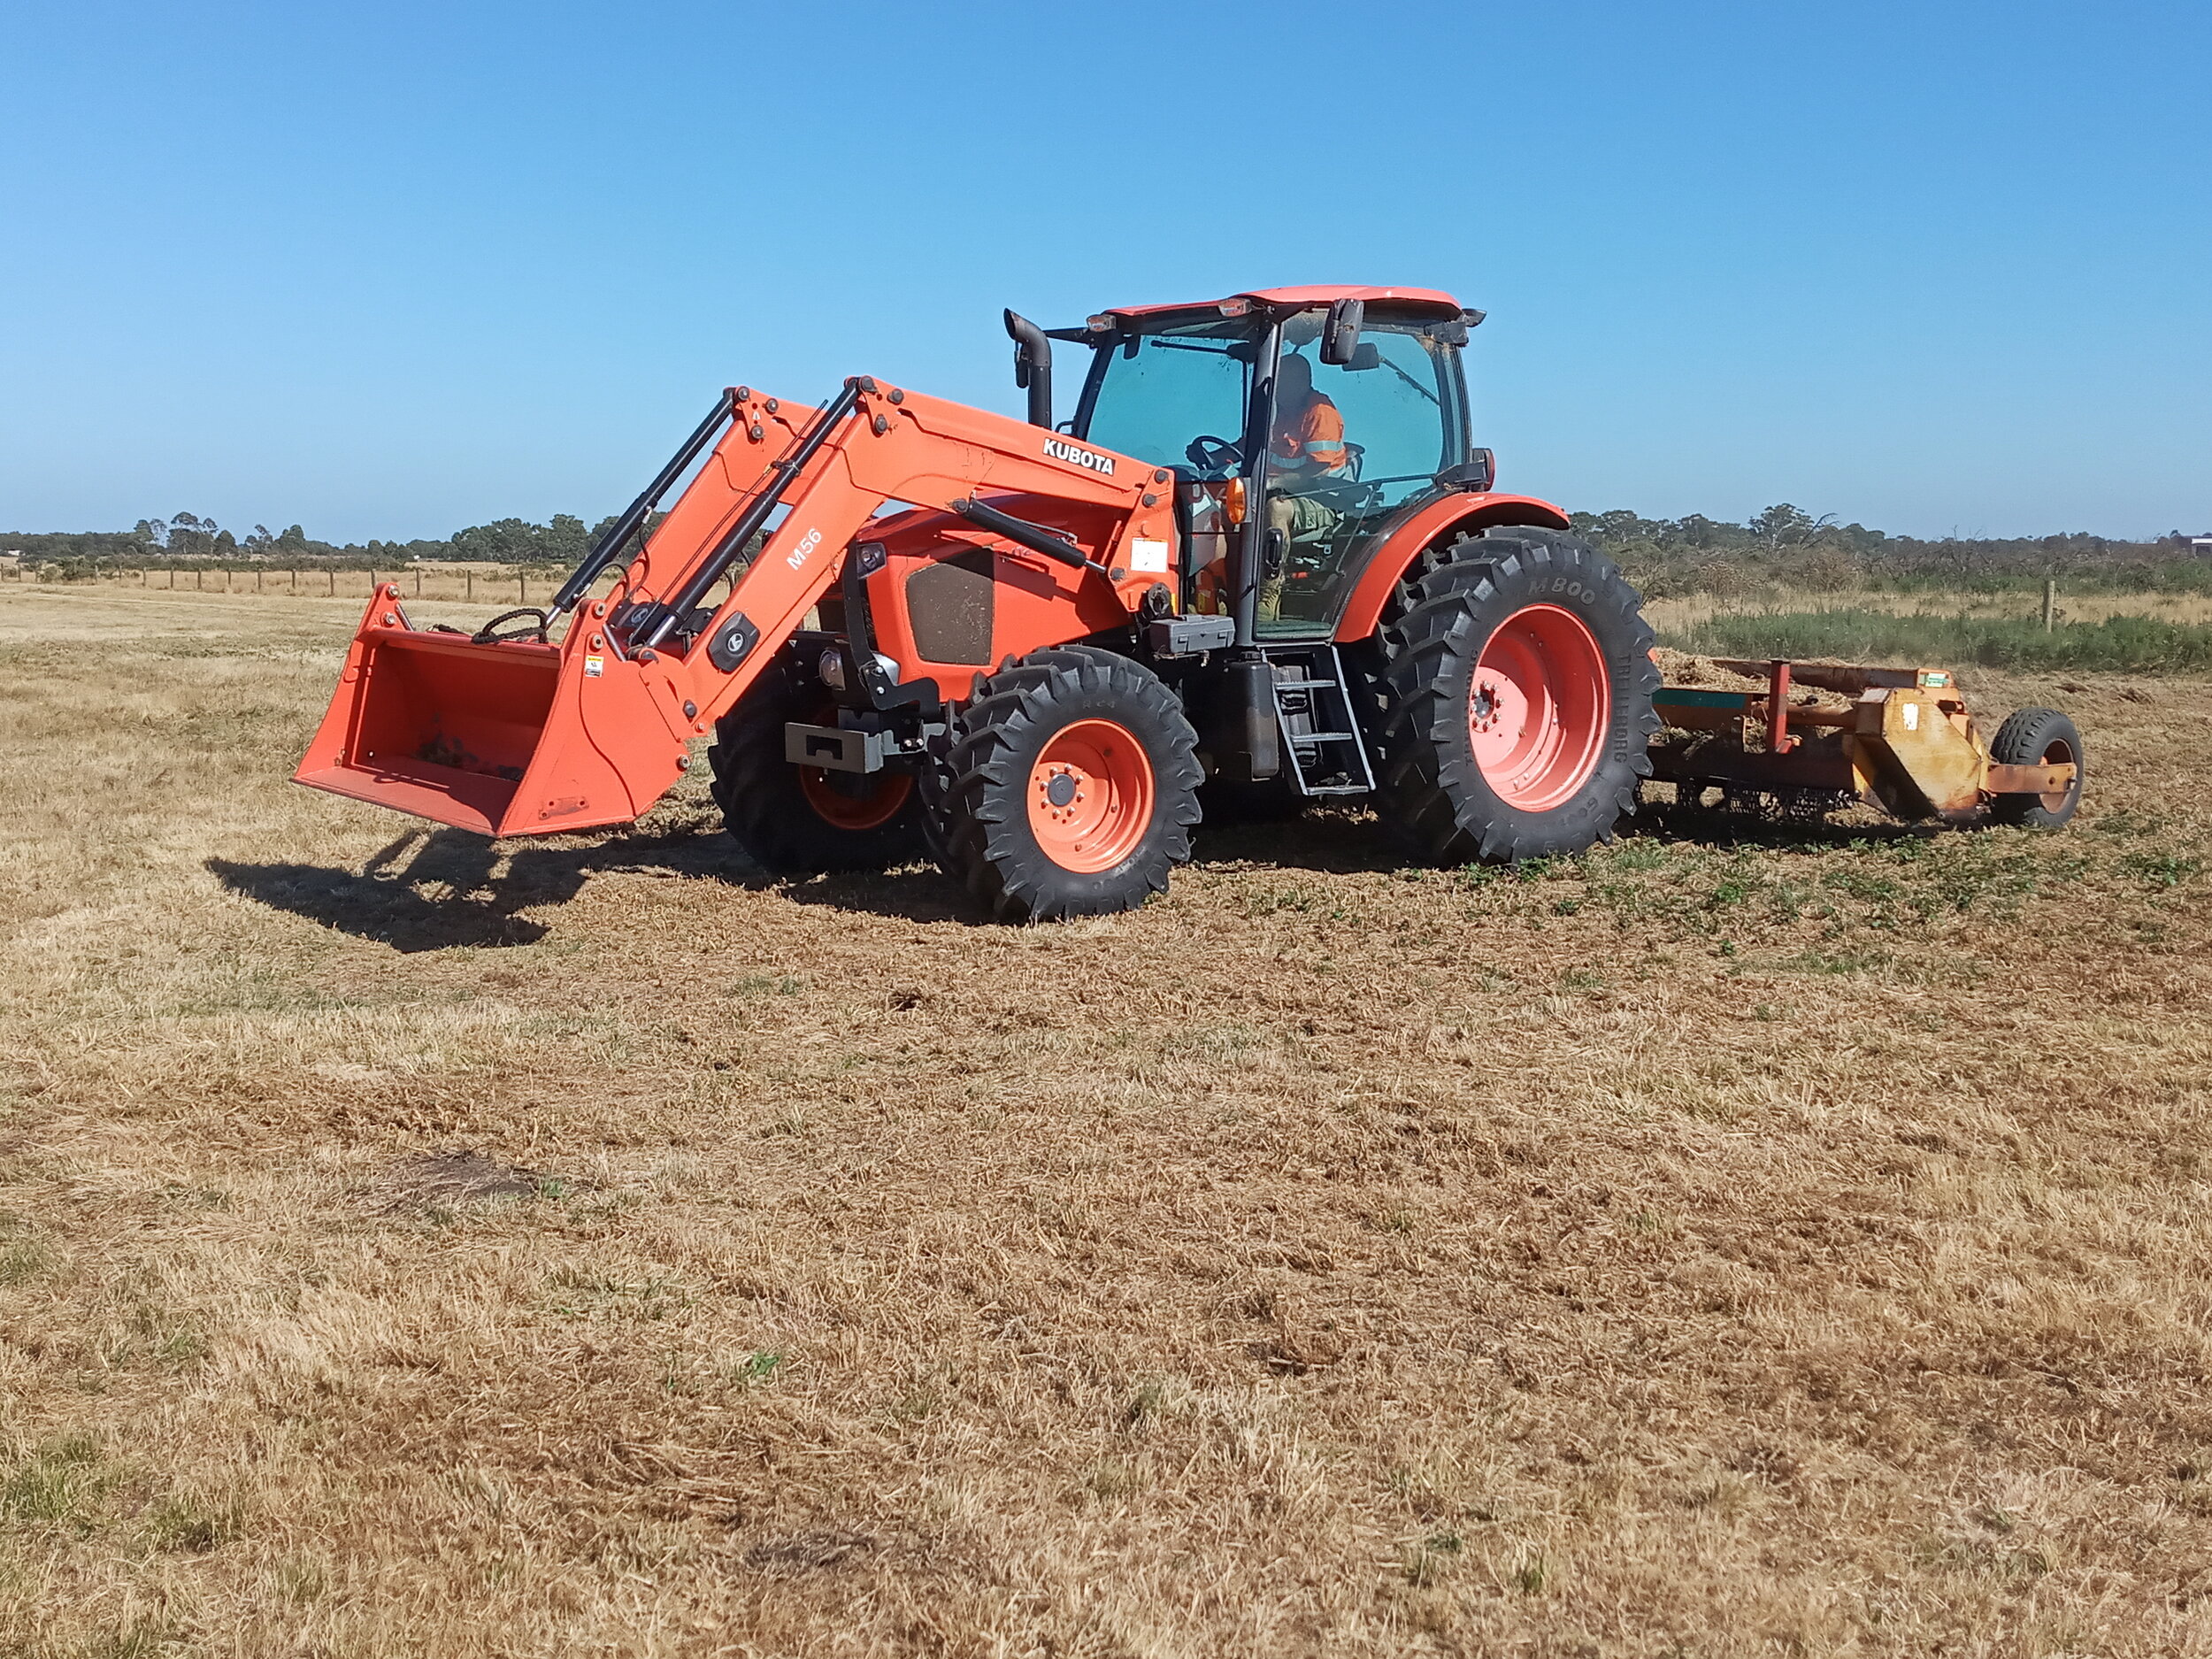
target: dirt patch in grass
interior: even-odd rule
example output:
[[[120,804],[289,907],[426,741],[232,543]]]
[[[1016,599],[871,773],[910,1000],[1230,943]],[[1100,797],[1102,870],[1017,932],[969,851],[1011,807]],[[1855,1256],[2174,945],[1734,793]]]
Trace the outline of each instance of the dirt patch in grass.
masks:
[[[407,1210],[433,1211],[464,1203],[562,1195],[588,1189],[590,1184],[564,1179],[540,1171],[499,1163],[470,1149],[457,1148],[401,1157],[380,1171],[367,1194],[368,1206],[385,1214]]]
[[[634,831],[493,849],[283,783],[332,684],[352,608],[114,594],[0,595],[0,1650],[204,1654],[1698,1655],[2202,1653],[2212,1556],[2212,1035],[2202,960],[2212,915],[2212,685],[2177,675],[2136,703],[2120,677],[1967,674],[1975,707],[2065,706],[2087,733],[2092,795],[2068,834],[1932,833],[1863,821],[1802,827],[1666,810],[1591,855],[1504,872],[1409,869],[1362,814],[1208,833],[1169,895],[1134,915],[1040,930],[987,926],[929,870],[771,882],[733,856],[695,784]],[[456,1152],[461,1194],[375,1212]]]

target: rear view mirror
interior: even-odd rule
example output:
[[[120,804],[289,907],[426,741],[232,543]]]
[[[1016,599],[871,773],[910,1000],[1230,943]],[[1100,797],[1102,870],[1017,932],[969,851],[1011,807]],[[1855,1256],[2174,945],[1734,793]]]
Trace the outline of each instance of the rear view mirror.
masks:
[[[1381,367],[1383,361],[1379,347],[1372,342],[1362,342],[1354,348],[1349,357],[1343,366],[1349,372],[1368,371]]]
[[[1322,364],[1340,366],[1351,365],[1363,323],[1364,301],[1350,298],[1339,298],[1330,306],[1323,330],[1318,357]]]

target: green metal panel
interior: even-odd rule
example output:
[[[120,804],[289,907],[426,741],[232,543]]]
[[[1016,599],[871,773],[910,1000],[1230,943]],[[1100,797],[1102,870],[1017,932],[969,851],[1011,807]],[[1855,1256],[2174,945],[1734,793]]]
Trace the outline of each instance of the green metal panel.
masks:
[[[1663,707],[1666,705],[1740,709],[1747,706],[1754,694],[1733,691],[1697,689],[1686,687],[1664,687],[1655,696],[1655,704]]]

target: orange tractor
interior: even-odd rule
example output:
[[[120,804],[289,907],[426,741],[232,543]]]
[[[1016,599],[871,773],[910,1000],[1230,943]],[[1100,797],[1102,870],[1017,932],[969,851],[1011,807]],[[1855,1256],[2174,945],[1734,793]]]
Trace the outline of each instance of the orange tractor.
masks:
[[[857,376],[818,409],[733,388],[541,611],[511,611],[474,633],[411,623],[392,586],[374,595],[297,781],[495,837],[569,831],[638,818],[689,768],[692,741],[712,731],[713,792],[738,842],[772,872],[877,868],[926,853],[1003,920],[1122,911],[1164,887],[1202,815],[1286,809],[1312,797],[1366,797],[1421,858],[1509,860],[1578,850],[1609,835],[1648,772],[1660,680],[1637,594],[1552,504],[1494,490],[1491,454],[1471,445],[1460,351],[1480,315],[1430,289],[1309,287],[1099,313],[1083,327],[1048,331],[1008,312],[1029,424]],[[1054,422],[1051,341],[1087,345],[1091,358],[1071,419]]]

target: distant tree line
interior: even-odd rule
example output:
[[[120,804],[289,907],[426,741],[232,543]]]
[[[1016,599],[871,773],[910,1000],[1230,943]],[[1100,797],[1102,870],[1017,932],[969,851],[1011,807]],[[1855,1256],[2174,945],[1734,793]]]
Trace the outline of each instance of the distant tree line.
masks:
[[[1703,592],[1724,595],[1763,587],[2005,589],[2058,578],[2071,587],[2212,591],[2212,558],[2195,558],[2183,532],[2149,541],[2126,541],[2081,533],[2012,539],[1898,537],[1779,503],[1741,525],[1694,515],[1677,519],[1649,519],[1625,510],[1572,514],[1573,526],[1613,557],[1649,598]],[[142,519],[127,532],[0,534],[0,555],[19,551],[25,563],[67,578],[187,561],[239,570],[258,566],[395,570],[422,561],[484,563],[534,569],[572,566],[613,519],[589,526],[575,515],[556,514],[544,525],[512,517],[459,530],[446,539],[337,544],[309,537],[298,524],[275,533],[257,523],[242,535],[201,515],[182,511],[166,518]]]
[[[465,528],[445,539],[336,544],[308,536],[299,524],[275,533],[257,523],[242,535],[219,525],[214,518],[181,511],[167,518],[141,519],[130,531],[67,533],[0,533],[0,554],[20,553],[24,564],[51,568],[63,576],[186,562],[235,570],[257,566],[394,570],[420,561],[462,561],[533,567],[567,567],[580,561],[612,518],[590,526],[575,515],[557,514],[544,526],[513,517]]]
[[[1648,598],[1705,592],[1724,595],[1770,585],[1819,588],[1940,588],[1950,591],[2004,590],[2059,579],[2070,587],[2212,591],[2212,558],[2193,557],[2190,537],[2179,531],[2153,541],[2131,542],[2078,532],[2022,538],[1915,538],[1816,517],[1792,504],[1780,503],[1740,525],[1693,515],[1678,519],[1651,519],[1627,511],[1571,514],[1574,528],[1616,560]]]

